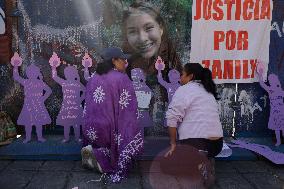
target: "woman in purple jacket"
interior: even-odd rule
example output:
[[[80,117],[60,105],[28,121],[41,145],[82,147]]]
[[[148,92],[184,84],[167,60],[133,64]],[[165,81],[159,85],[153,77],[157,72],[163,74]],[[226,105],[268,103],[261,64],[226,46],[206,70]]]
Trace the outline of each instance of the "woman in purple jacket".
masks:
[[[133,85],[128,76],[124,73],[127,66],[127,61],[128,55],[124,54],[119,48],[106,48],[102,53],[103,62],[98,65],[96,73],[89,81],[86,88],[86,112],[84,117],[83,134],[83,139],[86,146],[81,150],[83,166],[90,168],[96,168],[102,173],[104,173],[111,182],[119,182],[126,177],[134,157],[141,153],[143,146],[142,134],[137,124],[137,102]]]

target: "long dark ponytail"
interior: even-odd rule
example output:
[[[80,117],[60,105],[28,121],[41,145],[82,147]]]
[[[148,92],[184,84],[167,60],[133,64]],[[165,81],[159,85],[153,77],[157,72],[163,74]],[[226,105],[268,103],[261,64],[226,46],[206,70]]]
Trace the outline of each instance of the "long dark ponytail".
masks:
[[[103,62],[97,64],[96,73],[100,75],[106,74],[111,70],[114,68],[114,64],[112,63],[112,59],[108,60],[103,60]]]
[[[187,75],[192,74],[193,74],[193,80],[200,80],[207,92],[212,93],[216,100],[218,100],[218,96],[216,88],[216,84],[214,82],[212,78],[212,74],[211,72],[208,68],[204,68],[198,63],[189,63],[184,65],[184,71],[185,71]]]

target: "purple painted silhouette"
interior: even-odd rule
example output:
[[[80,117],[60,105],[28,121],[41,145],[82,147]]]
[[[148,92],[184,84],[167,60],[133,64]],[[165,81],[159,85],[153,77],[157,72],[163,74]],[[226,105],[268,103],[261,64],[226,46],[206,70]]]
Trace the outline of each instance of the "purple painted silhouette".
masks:
[[[38,141],[42,142],[46,141],[42,135],[42,126],[51,123],[51,119],[45,106],[44,102],[50,95],[52,91],[43,81],[43,77],[38,67],[32,64],[26,68],[27,79],[22,78],[19,74],[18,67],[22,65],[22,60],[16,52],[11,60],[11,64],[14,66],[13,73],[13,78],[22,85],[24,86],[24,95],[25,95],[23,108],[18,118],[17,123],[19,125],[25,125],[26,139],[22,142],[26,143],[30,141],[31,139],[32,126],[35,126],[37,135]]]
[[[161,69],[162,70],[164,70],[165,66],[164,62],[162,60],[159,56],[155,64],[155,67],[158,71],[158,81],[162,86],[166,88],[168,95],[168,102],[170,103],[175,92],[178,88],[179,86],[180,88],[180,82],[179,84],[180,78],[180,74],[177,70],[173,69],[169,71],[169,75],[168,73],[170,83],[166,82],[162,77]]]
[[[268,146],[251,143],[246,142],[244,141],[238,140],[234,140],[230,142],[234,143],[232,144],[228,144],[228,146],[233,147],[235,147],[247,149],[255,152],[263,156],[269,160],[276,164],[284,164],[284,154],[279,152],[272,151]]]
[[[152,95],[152,93],[151,89],[147,86],[145,82],[146,80],[144,74],[142,70],[138,68],[136,68],[131,70],[131,75],[132,81],[137,99],[138,103],[138,110],[137,114],[138,124],[142,127],[149,127],[153,125],[153,122],[149,114],[149,106]]]
[[[282,130],[282,134],[284,137],[284,92],[281,87],[281,84],[276,74],[270,74],[268,77],[269,85],[265,84],[262,78],[263,72],[263,65],[260,61],[258,64],[257,70],[257,74],[259,78],[259,82],[261,86],[264,90],[266,90],[269,95],[270,103],[270,115],[268,124],[268,128],[275,131],[277,141],[275,145],[275,146],[279,146],[281,143],[281,137],[280,135]]]
[[[62,104],[61,109],[57,118],[56,123],[58,125],[64,126],[64,140],[61,142],[65,142],[69,141],[70,127],[73,126],[76,141],[81,142],[80,135],[80,126],[82,125],[83,113],[82,102],[85,98],[85,88],[80,82],[80,78],[78,72],[76,68],[72,66],[67,66],[64,70],[64,74],[66,79],[63,79],[57,76],[56,66],[52,66],[51,63],[52,69],[52,76],[55,81],[62,87],[63,96],[63,100]],[[54,61],[58,61],[58,57],[57,56],[51,57],[50,62]]]

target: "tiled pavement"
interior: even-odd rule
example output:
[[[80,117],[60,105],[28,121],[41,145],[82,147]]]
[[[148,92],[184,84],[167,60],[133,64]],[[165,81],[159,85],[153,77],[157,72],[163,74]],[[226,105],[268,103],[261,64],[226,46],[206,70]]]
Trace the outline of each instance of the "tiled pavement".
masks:
[[[84,170],[81,166],[81,161],[0,161],[0,189],[71,189],[75,187],[79,189],[93,189],[97,188],[110,189],[156,189],[160,188],[167,189],[195,188],[191,187],[187,179],[166,175],[161,172],[158,162],[142,161],[139,162],[132,171],[128,179],[119,184],[104,185],[102,182],[89,182],[87,181],[99,179],[100,175],[93,171]],[[252,188],[257,189],[284,189],[284,167],[271,164],[271,163],[263,161],[216,161],[216,171],[217,179],[216,184],[212,189],[248,189]],[[151,170],[147,169],[151,164]],[[198,188],[202,187],[194,187]]]

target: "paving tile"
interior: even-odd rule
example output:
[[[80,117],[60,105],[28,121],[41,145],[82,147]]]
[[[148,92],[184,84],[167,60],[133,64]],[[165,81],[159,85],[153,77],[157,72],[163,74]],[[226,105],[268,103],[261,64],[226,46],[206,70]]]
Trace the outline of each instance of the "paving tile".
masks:
[[[143,173],[142,176],[142,182],[143,188],[148,189],[178,189],[180,188],[179,183],[175,177],[161,173]]]
[[[48,171],[52,170],[53,171],[69,171],[73,169],[75,165],[75,161],[46,161],[39,169],[40,171],[44,170]]]
[[[12,170],[23,170],[36,171],[42,166],[43,162],[44,161],[14,161],[12,164],[11,163],[7,169]]]
[[[80,161],[76,161],[74,162],[74,166],[72,170],[73,171],[85,171],[89,169],[85,169],[82,165],[82,162]]]
[[[87,182],[92,180],[96,180],[100,179],[101,175],[95,172],[72,172],[69,178],[68,177],[67,187],[65,188],[70,189],[77,187],[80,189],[92,189],[101,188],[105,188],[101,182]]]
[[[0,172],[7,168],[13,161],[7,160],[1,160],[0,163]]]
[[[269,174],[270,173],[247,173],[249,174],[244,174],[244,177],[249,180],[249,182],[253,184],[258,189],[283,189],[284,187],[284,182],[279,179],[278,178],[274,176]]]
[[[231,161],[216,161],[215,164],[215,169],[216,173],[235,173],[237,171],[235,167],[233,165]]]
[[[232,163],[233,167],[237,169],[240,173],[262,173],[267,172],[269,171],[269,167],[264,163],[261,161],[232,161]]]
[[[7,171],[3,171],[0,175],[0,188],[7,189],[21,189],[25,187],[31,180],[32,178],[36,173],[36,171],[31,171],[13,170],[9,170]]]
[[[147,173],[151,172],[152,173],[156,173],[154,172],[158,173],[162,172],[160,166],[160,162],[158,161],[142,161],[139,163],[140,171],[143,173]]]
[[[240,174],[236,173],[216,173],[216,182],[220,189],[253,189],[253,186],[245,179]]]
[[[29,184],[25,189],[58,189],[56,188],[60,189],[64,188],[65,184],[66,184],[68,175],[69,173],[64,172],[60,172],[48,171],[50,172],[44,171],[46,172],[37,172],[37,175],[35,175]]]
[[[130,174],[128,178],[123,180],[121,183],[115,184],[109,184],[107,185],[107,189],[140,189],[142,188],[141,183],[141,179],[139,175],[137,174]]]

